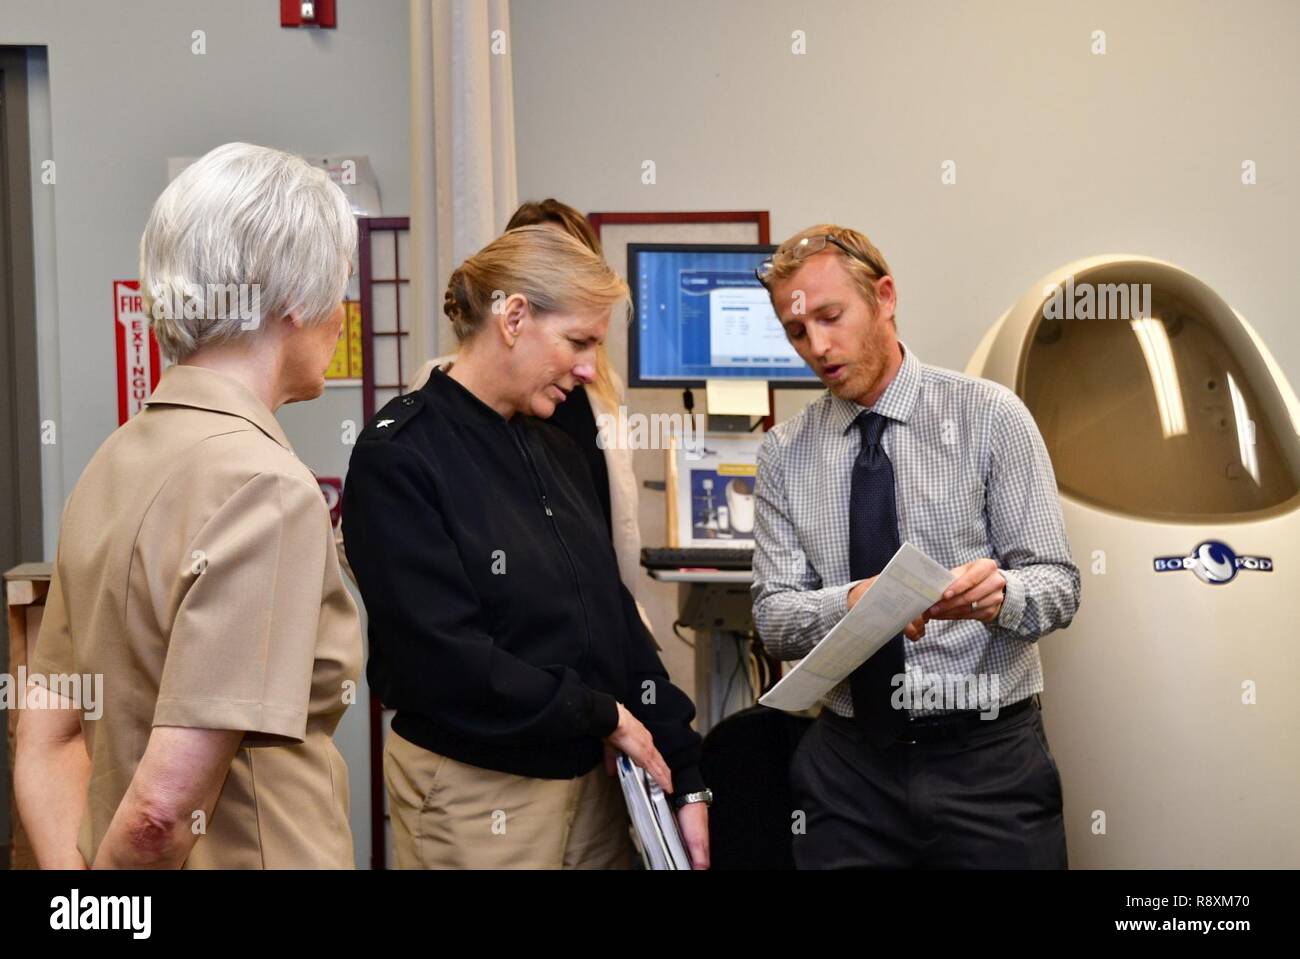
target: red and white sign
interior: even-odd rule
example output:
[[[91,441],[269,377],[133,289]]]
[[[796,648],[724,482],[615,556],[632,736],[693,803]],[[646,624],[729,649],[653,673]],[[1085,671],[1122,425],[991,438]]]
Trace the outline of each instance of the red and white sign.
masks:
[[[341,478],[315,476],[323,496],[330,511],[332,525],[338,525],[341,513],[341,499],[343,487]]]
[[[161,360],[158,344],[148,324],[139,288],[139,282],[134,280],[115,280],[113,287],[117,365],[119,426],[144,408],[144,404],[158,383],[161,371]]]

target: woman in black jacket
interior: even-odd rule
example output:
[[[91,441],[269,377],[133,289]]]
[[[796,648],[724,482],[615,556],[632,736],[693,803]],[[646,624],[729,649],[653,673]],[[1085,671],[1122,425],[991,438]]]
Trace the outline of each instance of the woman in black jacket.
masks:
[[[422,389],[391,401],[363,431],[351,458],[342,511],[347,548],[370,621],[369,683],[387,706],[397,709],[383,760],[399,867],[611,867],[627,865],[627,819],[611,760],[624,752],[679,801],[678,821],[695,867],[708,865],[706,792],[698,770],[700,739],[690,727],[694,706],[670,681],[620,575],[589,470],[572,439],[544,421],[571,390],[591,380],[612,309],[627,300],[627,287],[600,258],[560,230],[534,225],[506,232],[457,268],[443,305],[461,344],[451,371],[436,370]]]

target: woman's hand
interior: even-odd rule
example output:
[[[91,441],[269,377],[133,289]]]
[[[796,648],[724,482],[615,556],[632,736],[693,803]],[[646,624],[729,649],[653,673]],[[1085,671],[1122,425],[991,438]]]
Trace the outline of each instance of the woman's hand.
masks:
[[[618,707],[618,725],[612,734],[604,739],[608,746],[627,755],[633,763],[645,770],[666,793],[672,793],[671,773],[666,762],[654,745],[652,736],[648,729],[619,702]]]
[[[692,864],[694,870],[707,870],[710,865],[708,817],[708,805],[702,801],[684,805],[677,813],[678,826]]]
[[[41,869],[84,869],[88,867],[77,847],[79,828],[85,810],[87,789],[91,774],[91,763],[82,731],[81,717],[72,700],[29,679],[26,689],[28,708],[19,712],[13,785],[19,813]]]

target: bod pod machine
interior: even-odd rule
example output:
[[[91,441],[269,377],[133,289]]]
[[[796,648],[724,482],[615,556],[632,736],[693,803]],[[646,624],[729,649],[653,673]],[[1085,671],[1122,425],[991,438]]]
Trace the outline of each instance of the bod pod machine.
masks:
[[[1053,462],[1071,547],[1082,578],[1081,606],[1070,628],[1042,639],[1044,719],[1063,782],[1069,860],[1072,867],[1172,868],[1300,866],[1300,407],[1287,379],[1250,325],[1207,285],[1174,265],[1143,257],[1099,256],[1066,265],[1034,285],[987,333],[966,370],[1014,389],[1033,414]]]

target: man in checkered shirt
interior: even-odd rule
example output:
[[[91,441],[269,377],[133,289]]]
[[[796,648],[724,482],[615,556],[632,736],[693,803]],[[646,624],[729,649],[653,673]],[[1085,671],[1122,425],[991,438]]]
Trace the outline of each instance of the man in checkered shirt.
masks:
[[[894,283],[887,262],[867,237],[851,229],[821,224],[794,235],[758,270],[790,342],[829,390],[801,413],[768,433],[759,451],[753,592],[755,625],[768,651],[781,660],[802,659],[866,592],[896,543],[910,542],[953,571],[956,578],[940,601],[826,697],[819,717],[796,751],[790,774],[796,809],[794,852],[798,867],[1066,867],[1060,779],[1043,730],[1038,697],[1043,685],[1037,639],[1070,623],[1079,603],[1080,579],[1066,539],[1052,466],[1032,416],[1014,393],[997,384],[925,365],[897,339]]]

